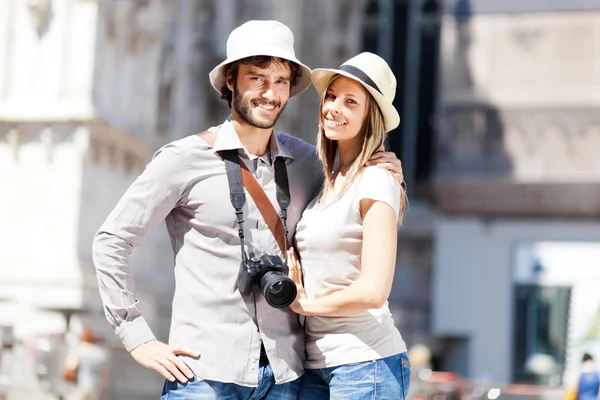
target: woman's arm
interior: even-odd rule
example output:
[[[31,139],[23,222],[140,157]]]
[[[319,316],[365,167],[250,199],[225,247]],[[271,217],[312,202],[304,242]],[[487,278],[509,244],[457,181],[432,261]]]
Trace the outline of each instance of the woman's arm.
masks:
[[[347,288],[315,299],[308,299],[302,290],[295,302],[289,307],[296,313],[309,316],[344,316],[358,313],[370,309],[376,309],[382,307],[390,293],[394,274],[397,242],[397,234],[396,215],[391,206],[383,202],[363,198],[360,202],[360,210],[363,217],[363,237],[361,263],[361,276]],[[290,275],[297,283],[301,282],[300,268],[294,256],[290,263],[293,271]]]

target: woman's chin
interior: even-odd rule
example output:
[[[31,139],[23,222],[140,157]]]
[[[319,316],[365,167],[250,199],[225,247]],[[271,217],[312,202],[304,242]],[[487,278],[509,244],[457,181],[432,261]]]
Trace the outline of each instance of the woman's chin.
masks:
[[[328,129],[324,129],[324,134],[327,139],[332,140],[340,140],[343,136],[341,133],[334,130]]]

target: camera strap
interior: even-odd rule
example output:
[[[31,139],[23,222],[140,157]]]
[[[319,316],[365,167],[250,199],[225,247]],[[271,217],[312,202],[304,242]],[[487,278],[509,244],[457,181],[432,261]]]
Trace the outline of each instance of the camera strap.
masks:
[[[240,238],[242,251],[242,260],[246,261],[247,257],[244,250],[243,215],[243,207],[246,201],[244,187],[249,193],[278,244],[283,255],[287,259],[286,255],[288,230],[287,225],[287,210],[291,201],[285,157],[277,157],[274,162],[274,175],[276,187],[276,197],[282,213],[278,215],[273,205],[256,179],[248,169],[244,162],[240,158],[237,150],[223,150],[218,152],[225,162],[230,191],[230,199],[236,213],[238,225],[238,234]],[[212,147],[214,143],[214,134],[208,131],[197,134]]]

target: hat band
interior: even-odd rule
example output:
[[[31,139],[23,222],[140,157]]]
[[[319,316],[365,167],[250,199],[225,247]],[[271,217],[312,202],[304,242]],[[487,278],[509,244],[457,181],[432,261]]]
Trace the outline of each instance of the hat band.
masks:
[[[372,79],[360,69],[356,67],[347,64],[342,66],[338,69],[348,73],[363,81],[383,95],[381,91]]]

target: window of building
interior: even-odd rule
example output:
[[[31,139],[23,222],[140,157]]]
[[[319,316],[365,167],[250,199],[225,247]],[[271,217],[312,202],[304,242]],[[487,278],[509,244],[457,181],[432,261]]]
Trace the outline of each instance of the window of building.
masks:
[[[571,294],[571,288],[564,286],[546,286],[531,284],[516,284],[514,294],[515,303],[514,324],[514,381],[520,383],[538,384],[555,386],[561,384],[565,365],[567,329]]]

